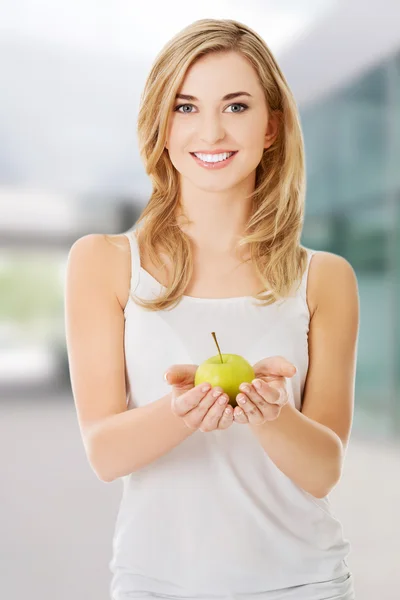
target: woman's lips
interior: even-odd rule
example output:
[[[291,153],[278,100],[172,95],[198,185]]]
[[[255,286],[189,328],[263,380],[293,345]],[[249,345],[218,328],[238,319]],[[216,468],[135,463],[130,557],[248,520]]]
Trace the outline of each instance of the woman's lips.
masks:
[[[230,157],[224,160],[220,161],[214,163],[206,162],[197,157],[194,153],[190,153],[194,159],[197,163],[198,164],[204,168],[214,170],[223,168],[229,165],[233,160],[238,151],[235,151]]]

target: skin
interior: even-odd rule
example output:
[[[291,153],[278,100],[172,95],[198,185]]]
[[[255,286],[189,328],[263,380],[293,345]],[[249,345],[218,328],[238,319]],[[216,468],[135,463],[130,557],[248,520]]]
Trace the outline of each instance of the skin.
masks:
[[[232,253],[237,237],[242,235],[251,207],[246,197],[255,188],[255,172],[265,149],[269,147],[278,135],[278,115],[269,112],[265,96],[254,69],[247,59],[237,52],[207,54],[189,68],[178,94],[195,96],[199,101],[177,99],[173,108],[181,106],[178,111],[172,111],[168,127],[166,145],[171,161],[179,174],[182,205],[185,213],[194,224],[184,227],[198,248],[212,250],[218,253]],[[204,169],[197,164],[189,152],[220,149],[239,151],[231,164],[223,169],[213,171]],[[250,93],[251,98],[243,95],[228,101],[220,100],[227,94],[240,91]],[[248,107],[245,111],[237,103],[245,103]]]
[[[289,405],[285,378],[293,376],[292,366],[282,357],[269,357],[259,362],[256,376],[261,388],[256,389],[253,382],[242,387],[237,399],[240,405],[234,409],[234,420],[239,423],[248,424],[262,445],[282,471],[316,496],[321,497],[336,484],[340,476],[352,421],[354,398],[355,361],[359,316],[357,280],[351,265],[344,258],[320,251],[310,266],[307,297],[310,314],[309,347],[309,366],[301,413]],[[180,176],[181,202],[185,213],[193,223],[186,228],[198,248],[229,254],[242,232],[251,208],[245,196],[254,189],[256,168],[264,150],[272,144],[279,132],[277,115],[270,114],[263,92],[253,68],[243,56],[234,52],[206,55],[190,68],[178,93],[195,96],[198,100],[177,99],[175,107],[186,102],[191,104],[173,112],[169,125],[166,145],[171,160]],[[231,165],[222,170],[208,171],[197,165],[189,152],[214,149],[239,150]],[[232,102],[243,102],[250,107],[242,113],[238,105],[234,115],[230,101],[220,101],[225,94],[239,90],[249,92],[253,97],[240,96]],[[291,447],[297,452],[298,462],[293,463]]]
[[[180,199],[185,213],[193,223],[181,226],[191,237],[197,249],[223,255],[223,260],[232,253],[238,236],[242,235],[251,209],[251,202],[245,198],[254,190],[256,169],[262,158],[263,153],[275,140],[279,132],[279,120],[277,115],[269,111],[264,92],[259,82],[254,68],[244,56],[236,52],[207,54],[190,67],[178,92],[168,126],[166,145],[170,159],[179,176],[181,195]],[[212,151],[216,149],[235,150],[239,151],[230,166],[216,171],[206,170],[199,166],[189,153],[197,151]],[[231,422],[233,414],[224,415],[217,403],[210,412],[209,419],[213,425],[221,418],[220,427],[224,427]],[[228,100],[222,100],[227,93],[248,92]],[[237,407],[235,415],[239,417],[244,413]],[[196,100],[180,96],[193,96]]]
[[[256,378],[263,381],[259,392],[252,386],[242,394],[247,400],[242,409],[235,407],[235,421],[248,426],[277,467],[300,487],[317,497],[323,497],[339,481],[352,423],[359,312],[357,280],[351,265],[341,256],[319,251],[311,260],[307,284],[307,303],[310,314],[308,341],[309,363],[300,412],[289,402],[285,379],[293,375],[282,357],[267,357],[257,363]],[[171,410],[170,393],[146,406],[127,412],[123,345],[124,333],[124,309],[128,299],[131,270],[128,240],[124,235],[117,236],[121,245],[111,244],[103,234],[93,234],[79,238],[69,252],[66,285],[66,330],[71,378],[79,422],[87,453],[94,470],[104,482],[132,472],[151,462],[184,440],[192,432]],[[179,92],[198,97],[188,115],[172,112],[166,145],[181,182],[181,202],[186,215],[194,222],[186,229],[197,247],[198,286],[201,291],[214,297],[214,291],[208,292],[206,274],[212,257],[213,285],[232,253],[237,236],[242,234],[249,210],[245,197],[254,187],[255,170],[264,150],[272,144],[278,132],[277,120],[268,110],[254,70],[242,56],[234,53],[205,56],[191,67]],[[215,148],[239,151],[231,165],[224,169],[211,171],[199,167],[189,152]],[[241,90],[250,93],[252,98],[242,97],[229,101],[220,101],[225,94]],[[228,291],[232,296],[244,293],[232,287],[243,283],[243,269]],[[236,114],[232,105],[243,101],[250,107],[246,112]],[[186,406],[187,412],[194,408],[194,404]]]

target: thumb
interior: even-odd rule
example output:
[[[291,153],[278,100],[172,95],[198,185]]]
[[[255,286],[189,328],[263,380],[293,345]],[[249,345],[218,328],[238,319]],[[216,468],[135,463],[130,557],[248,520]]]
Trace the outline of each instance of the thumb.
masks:
[[[297,368],[290,362],[282,356],[271,356],[262,359],[256,363],[253,367],[254,371],[261,376],[282,377],[292,377],[297,373]]]
[[[170,366],[164,374],[164,378],[167,383],[171,385],[183,386],[190,385],[193,383],[198,365],[192,364],[176,364],[171,366]]]

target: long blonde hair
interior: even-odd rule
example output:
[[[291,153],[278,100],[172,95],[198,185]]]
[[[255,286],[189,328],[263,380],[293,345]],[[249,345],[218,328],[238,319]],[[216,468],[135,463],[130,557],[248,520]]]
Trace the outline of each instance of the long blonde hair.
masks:
[[[196,59],[213,52],[235,51],[240,53],[250,61],[264,90],[267,106],[279,115],[279,133],[273,144],[266,149],[256,170],[255,188],[252,194],[252,212],[246,226],[246,235],[240,238],[238,246],[249,244],[251,260],[266,290],[254,296],[265,307],[288,296],[295,282],[299,284],[307,263],[307,251],[299,244],[303,225],[305,193],[305,161],[303,139],[295,100],[283,75],[265,41],[249,27],[235,20],[201,19],[189,25],[172,38],[157,56],[146,81],[141,98],[138,120],[139,148],[147,173],[151,178],[153,189],[150,199],[137,220],[139,242],[148,252],[151,262],[161,267],[165,266],[156,250],[158,246],[173,265],[172,280],[156,299],[140,299],[132,293],[132,300],[147,310],[161,310],[173,308],[178,304],[191,280],[193,269],[192,249],[189,238],[178,225],[175,212],[179,204],[179,182],[178,175],[165,148],[169,116],[186,72]]]

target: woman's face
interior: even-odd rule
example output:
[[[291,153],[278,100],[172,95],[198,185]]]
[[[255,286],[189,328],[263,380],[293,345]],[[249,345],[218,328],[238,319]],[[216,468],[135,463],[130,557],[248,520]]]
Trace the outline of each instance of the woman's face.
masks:
[[[261,160],[264,149],[272,144],[278,132],[278,120],[276,116],[269,113],[263,90],[258,81],[256,73],[251,64],[238,52],[210,53],[201,58],[189,68],[174,104],[168,126],[166,146],[172,163],[181,176],[191,181],[196,187],[210,191],[220,191],[229,189],[250,176],[254,179],[254,172]],[[209,166],[210,156],[195,157],[194,153],[210,154],[216,150],[220,153],[235,151],[235,155],[226,162],[213,163]],[[214,158],[225,158],[225,156],[214,156]],[[234,97],[237,92],[245,92]],[[230,93],[230,98],[223,98]]]

